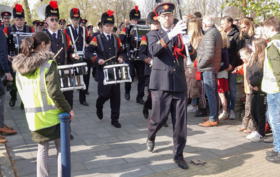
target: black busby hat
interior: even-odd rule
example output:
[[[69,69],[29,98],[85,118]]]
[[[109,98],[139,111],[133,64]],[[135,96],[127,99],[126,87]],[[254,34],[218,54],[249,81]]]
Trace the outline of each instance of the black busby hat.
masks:
[[[40,20],[35,20],[31,23],[34,25],[37,25],[37,22]]]
[[[36,25],[39,27],[43,27],[44,25],[44,23],[38,20],[37,19]]]
[[[157,15],[153,12],[150,12],[147,17],[147,22],[148,24],[157,23],[158,21]]]
[[[70,12],[70,18],[73,19],[78,19],[76,20],[80,19],[80,12],[78,8],[72,8]]]
[[[130,16],[129,14],[130,20],[139,20],[141,18],[141,14],[139,10],[138,11],[138,6],[135,6],[135,9],[132,9],[130,12]]]
[[[109,10],[108,11],[102,14],[101,21],[102,25],[113,24],[114,24],[114,14],[113,16],[114,12],[115,11]]]
[[[86,24],[87,22],[87,20],[85,19],[80,19],[80,22],[78,23],[82,24]]]
[[[175,10],[175,5],[173,3],[165,2],[167,3],[162,3],[157,6],[156,7],[154,10],[154,12],[158,15],[166,13],[173,13],[174,8]]]
[[[98,25],[98,27],[102,27],[102,22],[99,22]]]
[[[25,18],[24,9],[23,9],[21,4],[16,4],[14,8],[13,9],[13,17],[16,18]]]
[[[12,14],[9,12],[2,12],[1,15],[2,19],[3,18],[7,17],[10,18]]]
[[[66,24],[66,20],[64,19],[60,19],[59,22],[59,24],[63,24],[62,23]]]
[[[50,16],[57,16],[59,19],[59,11],[57,3],[57,1],[50,1],[49,5],[47,6],[45,12],[45,16],[46,18]]]
[[[88,25],[90,26],[87,26],[88,31],[89,29],[93,29],[93,25]]]

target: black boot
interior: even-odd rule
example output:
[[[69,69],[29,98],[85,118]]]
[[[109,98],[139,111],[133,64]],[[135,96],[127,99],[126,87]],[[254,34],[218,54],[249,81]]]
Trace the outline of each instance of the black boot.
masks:
[[[207,109],[205,108],[206,109],[201,108],[199,112],[195,114],[195,117],[203,117],[207,116]]]

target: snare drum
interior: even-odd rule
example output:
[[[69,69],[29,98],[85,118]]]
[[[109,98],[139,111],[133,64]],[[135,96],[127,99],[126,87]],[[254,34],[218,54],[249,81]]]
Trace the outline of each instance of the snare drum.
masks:
[[[129,70],[129,65],[127,64],[112,64],[114,65],[110,65],[104,66],[103,70],[104,74],[104,82],[103,80],[104,85],[113,84],[128,82],[132,82],[132,81]]]
[[[136,45],[134,49],[134,60],[141,60],[138,55],[139,55],[139,50],[142,37],[146,35],[150,30],[149,26],[145,25],[136,25],[135,27],[134,25],[133,32],[133,36],[135,37]]]
[[[34,34],[32,33],[13,33],[13,39],[15,46],[15,55],[19,55],[17,54],[21,53],[21,51],[20,46],[23,40],[27,37],[30,37]]]
[[[77,54],[80,58],[80,60],[85,59],[85,52],[83,51],[76,51]]]
[[[83,80],[83,75],[80,75],[77,73],[81,73],[80,68],[82,66],[66,65],[61,65],[57,67],[59,68],[58,69],[61,91],[68,91],[72,90],[85,89],[86,87]],[[77,71],[78,69],[78,72]]]

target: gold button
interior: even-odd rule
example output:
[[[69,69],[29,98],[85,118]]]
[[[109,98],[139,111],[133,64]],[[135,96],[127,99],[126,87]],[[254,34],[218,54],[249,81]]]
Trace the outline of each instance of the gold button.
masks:
[[[58,64],[60,64],[59,62]]]
[[[57,45],[58,47],[58,44]]]
[[[110,47],[109,49],[111,49]]]
[[[176,69],[173,70],[176,71]]]
[[[111,56],[111,53],[110,54]]]
[[[175,61],[174,62],[175,64]]]
[[[60,56],[57,57],[60,58]]]

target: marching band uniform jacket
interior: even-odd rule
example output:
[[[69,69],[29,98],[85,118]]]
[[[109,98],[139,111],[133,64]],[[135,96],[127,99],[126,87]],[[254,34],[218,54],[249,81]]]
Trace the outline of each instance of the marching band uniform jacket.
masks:
[[[78,51],[82,51],[83,49],[83,42],[84,40],[86,45],[87,44],[88,32],[86,28],[85,31],[85,38],[83,35],[83,27],[79,26],[78,28],[79,28],[78,36],[75,31],[75,30],[71,24],[70,27],[73,33],[74,41],[72,40],[69,28],[68,26],[65,30],[66,34],[67,33],[71,40],[72,44],[74,44],[76,39],[77,39],[76,44],[77,49]]]
[[[167,32],[160,27],[158,31],[152,31],[148,33],[148,42],[149,50],[153,58],[153,65],[150,80],[151,81],[149,87],[152,90],[156,90],[176,92],[183,92],[187,91],[186,80],[184,70],[184,55],[186,55],[185,49],[183,43],[182,45],[182,40],[179,40],[179,35],[170,40],[168,37]],[[196,53],[192,46],[188,48],[192,61],[196,58]]]
[[[98,65],[98,61],[101,59],[105,60],[115,56],[115,52],[114,39],[113,34],[111,34],[111,38],[109,42],[103,32],[101,36],[101,38],[106,56],[106,58],[103,57],[103,53],[101,47],[96,35],[93,39],[90,43],[90,44],[86,49],[86,50],[85,54],[86,58],[91,60],[93,64],[97,66],[96,76],[96,80],[98,81],[102,81],[104,78],[103,67],[107,64],[112,63],[109,61],[107,62],[103,65]],[[118,62],[118,58],[120,57],[124,59],[125,60],[126,59],[125,54],[122,47],[122,44],[119,38],[116,36],[118,47],[117,52],[117,56],[113,59],[110,61],[115,61],[116,65]]]
[[[145,64],[145,70],[144,75],[146,76],[150,76],[151,72],[151,68],[150,66],[152,59],[153,61],[152,56],[149,51],[148,46],[147,35],[143,36],[142,37],[139,49],[139,58],[142,59],[142,60]]]

